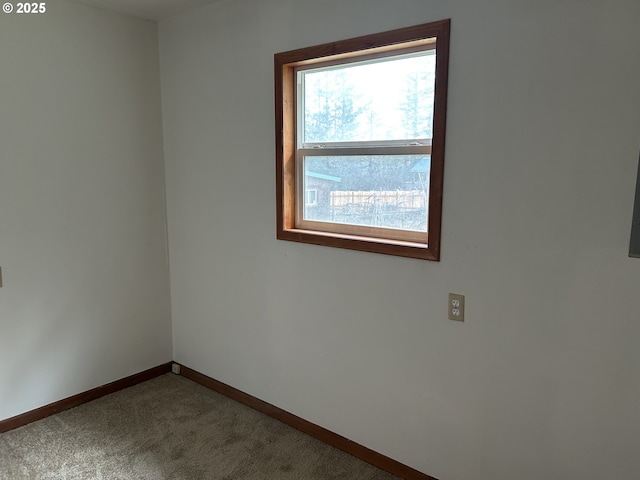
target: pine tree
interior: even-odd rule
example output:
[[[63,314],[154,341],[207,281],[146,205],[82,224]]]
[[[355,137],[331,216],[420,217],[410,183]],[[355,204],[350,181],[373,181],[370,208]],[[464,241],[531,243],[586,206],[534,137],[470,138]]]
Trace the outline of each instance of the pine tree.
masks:
[[[403,113],[403,120],[406,132],[408,138],[431,138],[433,130],[434,70],[422,64],[421,68],[415,70],[406,77],[406,83],[405,87],[406,97],[402,104],[401,109]],[[432,57],[424,57],[419,59],[421,63],[432,62],[436,59]]]
[[[351,141],[356,139],[356,133],[359,127],[358,117],[363,113],[366,107],[358,94],[356,85],[351,82],[345,70],[331,70],[306,75],[306,90],[311,93],[305,97],[305,141],[312,142]]]

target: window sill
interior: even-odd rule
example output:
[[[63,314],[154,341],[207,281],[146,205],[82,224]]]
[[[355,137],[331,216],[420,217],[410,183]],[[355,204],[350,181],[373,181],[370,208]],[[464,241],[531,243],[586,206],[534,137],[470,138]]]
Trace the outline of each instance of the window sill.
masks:
[[[347,249],[405,257],[434,261],[439,261],[439,253],[424,243],[403,241],[334,233],[300,229],[285,229],[277,232],[277,239]]]

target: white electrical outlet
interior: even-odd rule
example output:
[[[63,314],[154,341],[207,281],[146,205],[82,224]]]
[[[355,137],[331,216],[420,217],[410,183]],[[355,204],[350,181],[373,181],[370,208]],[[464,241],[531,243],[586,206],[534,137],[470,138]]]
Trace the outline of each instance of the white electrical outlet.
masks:
[[[465,298],[464,295],[459,294],[449,293],[448,298],[448,319],[463,322],[464,320],[464,302]]]

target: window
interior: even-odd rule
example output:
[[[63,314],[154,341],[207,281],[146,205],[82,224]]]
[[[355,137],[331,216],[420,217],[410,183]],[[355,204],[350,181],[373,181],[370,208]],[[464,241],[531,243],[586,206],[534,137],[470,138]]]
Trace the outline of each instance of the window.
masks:
[[[445,134],[448,50],[450,20],[446,20],[388,32],[275,54],[277,217],[277,238],[287,240],[431,260],[439,260]]]
[[[318,202],[318,190],[316,189],[311,189],[311,188],[306,190],[306,197],[305,206],[317,206]]]

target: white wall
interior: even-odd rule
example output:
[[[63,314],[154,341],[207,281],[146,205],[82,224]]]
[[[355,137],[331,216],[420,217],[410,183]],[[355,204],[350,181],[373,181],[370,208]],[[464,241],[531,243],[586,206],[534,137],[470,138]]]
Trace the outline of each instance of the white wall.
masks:
[[[5,284],[0,290],[0,420],[12,416],[171,360],[171,329],[165,225],[162,136],[157,24],[111,14],[59,0],[47,3],[46,15],[0,15],[0,261]]]
[[[442,480],[637,479],[640,420],[640,261],[627,258],[640,134],[640,5],[637,1],[387,0],[235,0],[160,22],[160,38],[175,360],[321,425]],[[433,263],[275,240],[273,53],[445,18],[453,19],[441,263]],[[466,323],[446,320],[447,292],[466,294]]]

